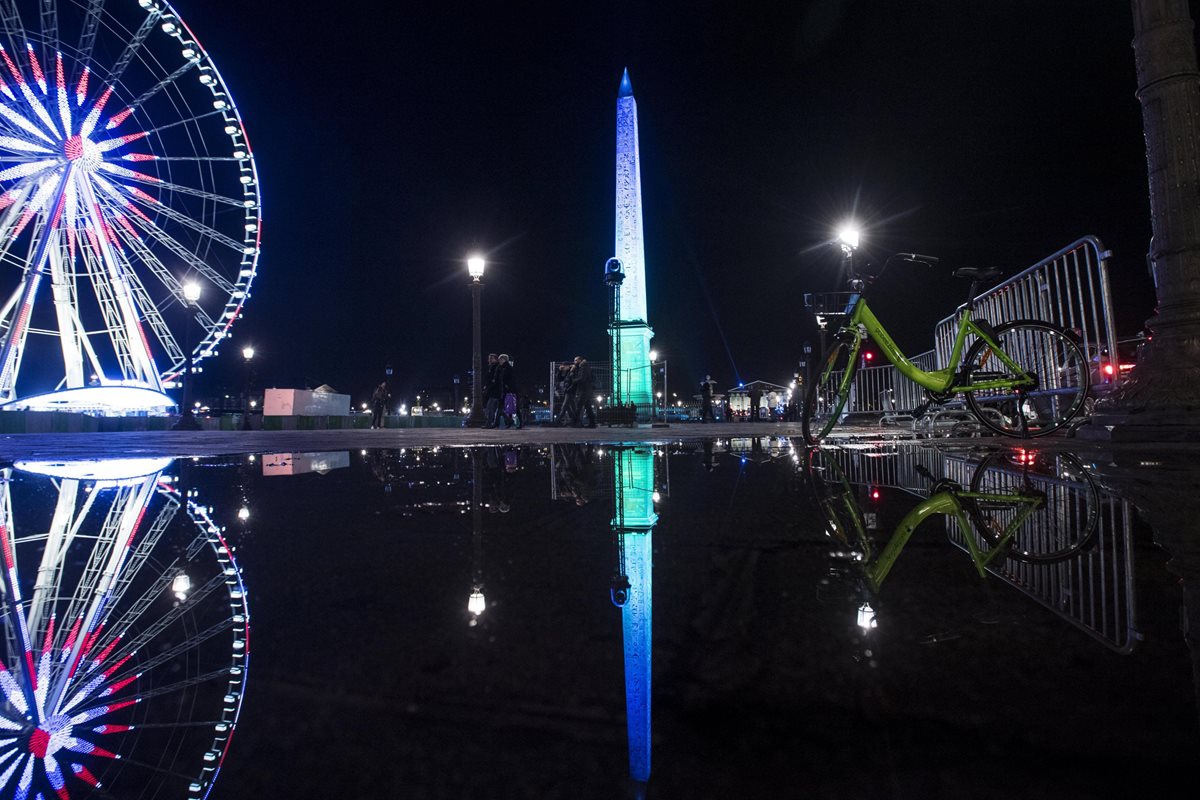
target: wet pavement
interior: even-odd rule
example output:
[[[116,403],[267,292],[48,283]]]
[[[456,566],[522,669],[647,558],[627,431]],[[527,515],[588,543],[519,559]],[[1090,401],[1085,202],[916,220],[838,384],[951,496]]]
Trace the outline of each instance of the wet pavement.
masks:
[[[918,442],[846,440],[809,452],[775,426],[727,426],[741,435],[704,438],[716,426],[588,432],[582,444],[557,431],[348,431],[104,436],[121,461],[70,463],[98,455],[87,435],[4,437],[4,550],[14,555],[5,585],[8,672],[0,672],[10,753],[0,765],[5,797],[27,779],[31,797],[56,791],[54,769],[71,797],[505,798],[722,797],[1115,797],[1173,787],[1200,763],[1197,685],[1200,554],[1200,493],[1189,449],[1085,448],[1065,440],[1019,446],[993,440]],[[153,460],[147,452],[196,456]]]

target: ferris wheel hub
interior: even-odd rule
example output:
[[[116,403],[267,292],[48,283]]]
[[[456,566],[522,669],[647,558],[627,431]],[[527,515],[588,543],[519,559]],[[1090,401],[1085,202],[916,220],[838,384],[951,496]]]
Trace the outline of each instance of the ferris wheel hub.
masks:
[[[72,161],[88,171],[96,171],[103,162],[103,156],[98,146],[88,138],[78,134],[67,137],[63,144],[64,155],[68,161]]]
[[[44,758],[52,756],[66,744],[72,733],[71,718],[66,715],[57,715],[47,719],[39,726],[32,731],[28,743],[29,752],[36,758]]]

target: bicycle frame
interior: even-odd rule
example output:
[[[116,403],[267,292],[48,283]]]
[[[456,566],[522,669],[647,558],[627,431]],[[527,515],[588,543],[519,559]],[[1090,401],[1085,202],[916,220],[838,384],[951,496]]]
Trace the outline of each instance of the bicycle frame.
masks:
[[[878,591],[916,529],[929,518],[936,515],[946,515],[955,519],[963,532],[968,552],[981,578],[985,578],[988,565],[1005,557],[1015,536],[1029,517],[1045,505],[1045,495],[1041,493],[968,491],[956,486],[938,491],[920,503],[903,518],[886,544],[877,555],[850,485],[836,462],[831,462],[831,467],[837,475],[833,492],[819,492],[818,501],[830,523],[832,532],[848,546],[858,546],[861,550],[858,567],[865,577],[872,591]],[[973,507],[978,502],[1017,508],[1013,517],[997,535],[995,544],[986,553],[979,549],[964,500]]]
[[[861,568],[872,590],[877,592],[905,546],[918,526],[931,516],[941,514],[954,517],[965,534],[964,538],[970,555],[981,578],[985,577],[986,567],[994,561],[1003,558],[1010,542],[1027,518],[1040,508],[1044,501],[1043,497],[1017,494],[1001,494],[958,491],[944,491],[933,495],[921,503],[904,517],[879,555],[872,559],[870,542],[864,530],[859,536],[865,551]],[[1021,507],[1004,529],[997,544],[986,552],[981,551],[973,534],[970,522],[961,499],[1009,504]]]
[[[839,336],[850,335],[856,339],[851,348],[849,367],[843,380],[848,380],[853,374],[863,339],[869,338],[877,344],[885,358],[896,367],[901,374],[930,391],[938,393],[952,393],[999,389],[1018,389],[1035,383],[1035,379],[1027,374],[997,343],[992,332],[974,321],[968,308],[961,313],[957,330],[948,363],[941,369],[926,372],[917,366],[903,353],[868,305],[864,297],[859,296],[854,302],[849,321],[839,332]],[[1010,370],[1021,378],[1002,378],[957,384],[959,362],[969,333],[987,342],[993,354]]]

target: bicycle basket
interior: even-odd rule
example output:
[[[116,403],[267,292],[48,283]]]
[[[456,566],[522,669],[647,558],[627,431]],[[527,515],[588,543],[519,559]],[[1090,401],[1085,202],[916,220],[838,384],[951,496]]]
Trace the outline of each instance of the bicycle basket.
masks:
[[[857,292],[825,292],[823,293],[805,293],[804,298],[805,307],[813,314],[827,317],[834,316],[850,316],[854,305],[861,295]]]

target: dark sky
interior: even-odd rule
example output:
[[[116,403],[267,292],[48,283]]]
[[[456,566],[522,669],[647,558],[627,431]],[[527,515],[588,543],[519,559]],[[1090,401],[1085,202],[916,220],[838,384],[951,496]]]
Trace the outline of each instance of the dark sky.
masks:
[[[707,371],[720,381],[788,379],[809,333],[802,293],[836,289],[831,230],[852,211],[864,222],[870,252],[913,250],[941,256],[945,269],[897,268],[884,281],[873,305],[909,352],[929,349],[933,323],[950,313],[967,288],[946,275],[956,265],[1022,269],[1085,234],[1096,234],[1112,249],[1120,328],[1135,333],[1154,306],[1144,261],[1149,235],[1145,166],[1127,3],[928,0],[903,3],[829,0],[735,7],[727,3],[463,4],[354,3],[340,9],[254,0],[218,4],[179,0],[176,6],[217,62],[242,111],[260,172],[265,224],[259,276],[234,340],[258,346],[260,384],[284,386],[327,383],[362,400],[389,361],[395,365],[400,398],[467,372],[470,355],[470,305],[463,259],[477,249],[490,259],[484,295],[484,350],[509,352],[525,385],[543,381],[548,360],[583,353],[605,361],[603,261],[613,253],[615,97],[622,68],[628,66],[638,102],[650,316],[657,348],[669,357],[672,383],[691,388]],[[237,348],[227,348],[204,373],[211,386],[237,379]]]

